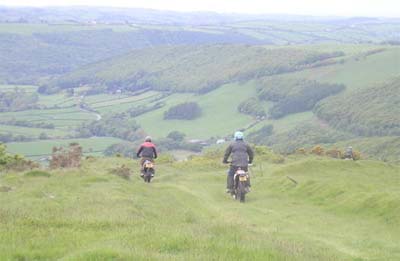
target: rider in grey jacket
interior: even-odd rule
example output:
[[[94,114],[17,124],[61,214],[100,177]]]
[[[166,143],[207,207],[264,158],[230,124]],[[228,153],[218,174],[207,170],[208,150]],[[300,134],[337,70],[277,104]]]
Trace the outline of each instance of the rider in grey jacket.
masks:
[[[252,164],[254,156],[253,150],[251,148],[247,143],[243,141],[243,133],[238,131],[234,135],[235,141],[230,144],[226,150],[223,160],[223,163],[228,163],[228,159],[231,154],[232,159],[231,164],[227,178],[227,193],[232,193],[234,184],[234,176],[237,170],[240,168],[245,171],[248,171],[248,164]]]

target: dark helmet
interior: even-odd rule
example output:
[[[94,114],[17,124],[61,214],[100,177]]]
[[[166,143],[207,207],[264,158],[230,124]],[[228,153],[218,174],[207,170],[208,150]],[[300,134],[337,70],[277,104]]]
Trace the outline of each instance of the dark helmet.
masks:
[[[146,136],[145,138],[145,142],[151,142],[152,140],[150,136]]]

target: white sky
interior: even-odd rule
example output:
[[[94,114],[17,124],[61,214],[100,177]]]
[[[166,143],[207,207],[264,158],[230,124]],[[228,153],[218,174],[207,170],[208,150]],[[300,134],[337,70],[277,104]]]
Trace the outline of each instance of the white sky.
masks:
[[[0,0],[0,5],[13,6],[68,6],[72,5],[89,6],[106,6],[121,7],[148,8],[165,10],[186,11],[213,11],[227,13],[231,12],[240,13],[288,14],[328,15],[351,16],[373,16],[400,17],[400,0],[138,0],[41,0]]]

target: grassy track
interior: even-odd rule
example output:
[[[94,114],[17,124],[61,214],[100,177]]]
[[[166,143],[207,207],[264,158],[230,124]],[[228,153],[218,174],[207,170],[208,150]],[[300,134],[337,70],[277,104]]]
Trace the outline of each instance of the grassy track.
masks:
[[[86,160],[80,170],[58,171],[52,172],[50,177],[28,177],[21,174],[9,174],[0,176],[0,185],[12,187],[11,192],[0,192],[0,260],[55,260],[264,260],[398,260],[400,256],[399,203],[400,197],[398,186],[400,182],[399,167],[376,162],[353,162],[314,158],[299,159],[282,165],[259,164],[253,167],[253,192],[249,193],[246,204],[235,202],[224,193],[225,169],[213,161],[198,158],[188,162],[168,164],[159,163],[154,183],[146,185],[137,177],[136,162],[118,158]],[[127,163],[136,173],[129,181],[110,174],[109,169]],[[287,176],[298,181],[297,187]]]

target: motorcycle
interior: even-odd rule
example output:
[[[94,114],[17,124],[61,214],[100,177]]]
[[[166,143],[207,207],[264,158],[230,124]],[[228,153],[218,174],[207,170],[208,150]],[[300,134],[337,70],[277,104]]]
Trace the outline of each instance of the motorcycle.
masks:
[[[236,172],[234,176],[234,187],[235,199],[236,199],[243,203],[245,202],[245,197],[248,192],[250,192],[250,188],[249,186],[250,182],[250,178],[249,173],[239,168]]]
[[[143,164],[143,178],[145,182],[150,183],[152,178],[154,177],[155,172],[154,163],[149,160],[145,160]]]

